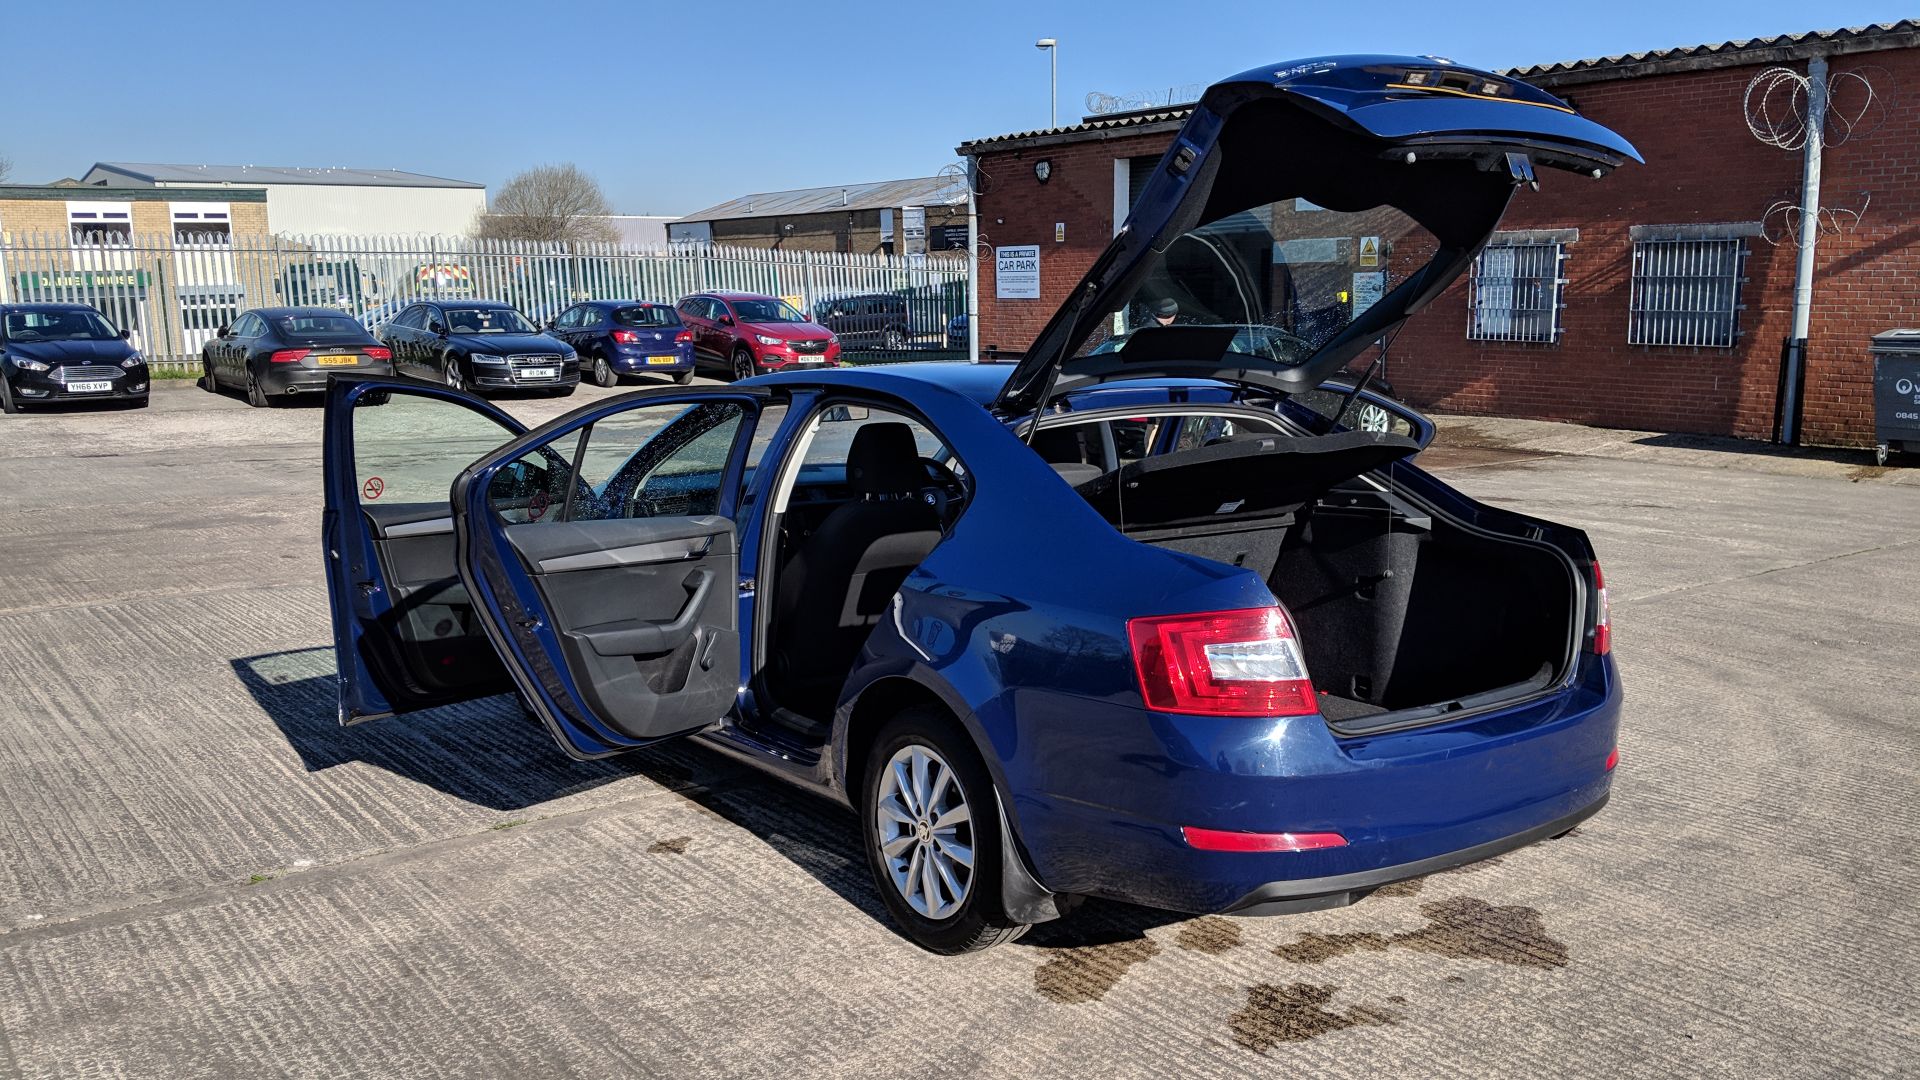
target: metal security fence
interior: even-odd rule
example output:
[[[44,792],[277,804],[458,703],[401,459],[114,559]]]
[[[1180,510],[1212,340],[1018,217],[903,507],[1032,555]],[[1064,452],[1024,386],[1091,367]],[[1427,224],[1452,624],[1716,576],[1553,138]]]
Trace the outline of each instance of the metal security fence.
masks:
[[[0,233],[0,302],[75,302],[93,305],[130,333],[134,342],[159,370],[199,371],[201,347],[247,308],[280,305],[337,307],[375,330],[409,304],[422,299],[494,299],[511,303],[541,325],[575,302],[591,299],[635,299],[670,303],[699,290],[737,290],[781,297],[841,335],[844,356],[856,362],[965,356],[965,337],[950,338],[949,327],[966,309],[968,261],[963,258],[908,258],[678,244],[662,249],[597,245],[546,245],[438,236],[221,236],[77,231],[69,233]]]
[[[1636,239],[1633,244],[1629,334],[1629,344],[1663,346],[1732,347],[1737,341],[1745,242],[1738,238]]]

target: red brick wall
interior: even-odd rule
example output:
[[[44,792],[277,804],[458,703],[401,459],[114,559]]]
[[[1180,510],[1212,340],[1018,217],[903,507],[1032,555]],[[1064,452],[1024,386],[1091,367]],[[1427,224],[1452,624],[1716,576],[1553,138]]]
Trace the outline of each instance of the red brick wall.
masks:
[[[1774,202],[1799,202],[1802,155],[1765,146],[1748,133],[1742,99],[1758,65],[1571,86],[1561,90],[1583,113],[1628,137],[1648,160],[1598,182],[1543,168],[1541,191],[1517,194],[1503,229],[1578,228],[1580,240],[1568,247],[1565,329],[1557,345],[1469,342],[1464,280],[1411,321],[1396,346],[1388,377],[1409,401],[1435,410],[1565,420],[1608,426],[1766,438],[1771,433],[1781,344],[1790,329],[1796,251],[1792,243],[1750,239],[1738,343],[1732,349],[1643,347],[1627,345],[1632,225],[1759,222]],[[1920,130],[1920,99],[1898,89],[1920,85],[1920,50],[1892,50],[1834,58],[1833,72],[1860,71],[1874,81],[1880,98],[1865,123],[1874,129],[1827,150],[1823,181],[1825,206],[1867,211],[1857,227],[1820,239],[1805,397],[1804,438],[1810,442],[1855,445],[1871,442],[1871,363],[1865,340],[1883,328],[1920,324],[1920,171],[1913,149]],[[988,155],[981,161],[996,183],[980,200],[983,229],[994,244],[1040,243],[1043,257],[1043,301],[994,301],[991,263],[982,268],[982,344],[1023,349],[1111,235],[1112,158],[1159,153],[1169,139],[1162,134]],[[1054,178],[1044,187],[1033,180],[1032,163],[1043,156],[1053,161]],[[1067,222],[1068,243],[1052,243],[1054,221]],[[1786,227],[1775,217],[1767,232],[1780,239]],[[1839,105],[1859,98],[1843,84]]]

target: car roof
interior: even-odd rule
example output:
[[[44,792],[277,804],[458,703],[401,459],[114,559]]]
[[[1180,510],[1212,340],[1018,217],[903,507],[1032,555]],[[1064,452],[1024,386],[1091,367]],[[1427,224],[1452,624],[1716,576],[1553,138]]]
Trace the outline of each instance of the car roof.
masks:
[[[709,290],[690,295],[713,297],[725,299],[744,299],[777,300],[781,298],[767,294],[750,292],[726,290]]]
[[[266,317],[317,316],[323,315],[351,318],[348,313],[338,308],[308,305],[310,306],[277,306],[248,309],[253,313]]]
[[[882,374],[937,386],[961,395],[989,409],[1014,370],[1014,365],[1005,362],[905,361],[808,371],[778,372],[753,381],[822,385],[863,383],[862,373]],[[1055,399],[1072,412],[1165,399],[1171,391],[1182,391],[1198,404],[1231,401],[1239,392],[1233,385],[1215,380],[1162,378],[1108,383],[1070,392]]]
[[[0,310],[9,311],[98,311],[89,304],[69,302],[18,302],[0,305]]]

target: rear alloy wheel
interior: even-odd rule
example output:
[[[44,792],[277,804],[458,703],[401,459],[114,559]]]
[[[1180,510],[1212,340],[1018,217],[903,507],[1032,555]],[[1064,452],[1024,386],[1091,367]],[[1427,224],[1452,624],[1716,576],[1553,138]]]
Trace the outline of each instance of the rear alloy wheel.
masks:
[[[593,360],[591,375],[595,384],[602,388],[611,388],[618,385],[620,381],[620,377],[613,369],[606,357],[602,355],[596,355]]]
[[[1007,917],[1000,902],[1000,847],[993,785],[983,765],[944,711],[923,705],[906,710],[883,726],[869,755],[861,805],[866,854],[882,899],[906,936],[933,953],[950,954],[973,952],[1016,939],[1028,927]]]
[[[739,381],[753,377],[756,373],[753,358],[750,352],[743,347],[736,350],[733,355],[733,363],[732,372],[734,381]]]
[[[443,377],[445,385],[450,389],[459,390],[465,390],[464,378],[458,360],[450,355],[445,361]]]
[[[246,377],[246,392],[248,401],[251,406],[257,408],[268,408],[272,403],[265,393],[252,369],[248,367]]]
[[[889,351],[903,351],[906,347],[906,339],[903,330],[897,326],[887,328],[884,340],[884,348]]]

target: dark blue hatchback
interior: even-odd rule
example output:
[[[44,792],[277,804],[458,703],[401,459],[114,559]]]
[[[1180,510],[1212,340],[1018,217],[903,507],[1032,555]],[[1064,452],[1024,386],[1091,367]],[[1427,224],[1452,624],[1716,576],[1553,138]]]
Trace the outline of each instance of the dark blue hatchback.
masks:
[[[682,323],[674,305],[627,300],[596,300],[578,304],[566,309],[547,324],[546,332],[572,346],[581,358],[582,376],[605,388],[615,386],[626,377],[647,374],[669,375],[677,385],[690,383],[694,373],[693,335]]]
[[[878,892],[908,938],[941,953],[992,946],[1092,895],[1190,912],[1271,915],[1350,903],[1383,886],[1566,833],[1607,800],[1621,703],[1600,569],[1581,531],[1476,503],[1410,463],[1434,432],[1428,420],[1371,390],[1382,340],[1468,268],[1538,164],[1601,175],[1636,157],[1628,144],[1536,89],[1433,59],[1349,56],[1253,71],[1210,89],[1144,189],[1125,228],[1016,365],[920,364],[783,372],[722,387],[652,389],[603,400],[530,431],[470,394],[403,380],[336,378],[327,399],[323,528],[345,724],[492,693],[516,692],[569,755],[586,760],[685,736],[854,807]],[[1341,236],[1374,238],[1376,260],[1342,263]]]

